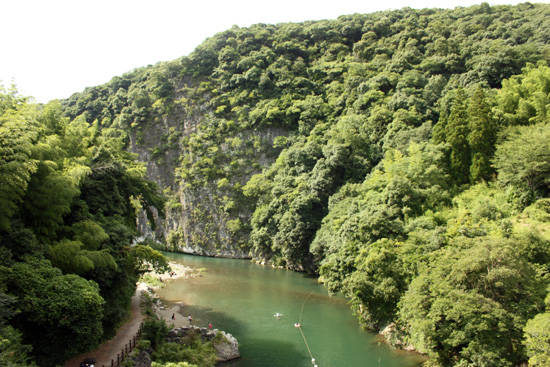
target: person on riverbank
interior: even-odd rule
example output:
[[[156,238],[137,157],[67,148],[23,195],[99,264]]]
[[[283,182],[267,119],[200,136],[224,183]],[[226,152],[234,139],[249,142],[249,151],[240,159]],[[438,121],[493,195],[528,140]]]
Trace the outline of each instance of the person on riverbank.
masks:
[[[193,320],[191,315],[189,315],[188,318],[189,325],[191,325],[192,321]]]

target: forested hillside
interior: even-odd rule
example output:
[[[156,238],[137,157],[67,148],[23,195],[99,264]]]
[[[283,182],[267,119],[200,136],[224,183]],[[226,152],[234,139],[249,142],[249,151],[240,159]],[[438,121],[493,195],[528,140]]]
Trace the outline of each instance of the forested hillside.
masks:
[[[247,257],[317,274],[330,292],[344,292],[363,327],[378,330],[391,324],[391,343],[402,346],[410,345],[430,357],[429,366],[516,366],[527,361],[533,366],[550,365],[550,143],[550,5],[525,3],[515,6],[482,5],[452,9],[409,9],[342,16],[335,20],[231,28],[208,39],[187,57],[134,70],[62,101],[40,108],[11,99],[2,116],[2,130],[13,116],[32,110],[44,128],[10,132],[29,145],[15,143],[18,170],[2,169],[1,174],[11,178],[0,219],[9,241],[32,241],[32,245],[3,245],[18,264],[29,251],[48,258],[60,278],[79,273],[65,255],[90,257],[110,243],[114,251],[121,244],[113,239],[114,234],[128,240],[113,222],[130,229],[135,218],[128,198],[142,198],[145,204],[162,204],[128,150],[146,164],[148,177],[164,189],[166,218],[162,219],[154,209],[139,224],[146,234],[171,250],[219,256]],[[54,188],[36,180],[67,180],[65,200],[44,204]],[[17,295],[14,278],[6,277],[3,293]],[[86,246],[80,230],[104,238]],[[100,190],[101,185],[115,185],[122,198],[112,199],[113,190]],[[106,174],[105,159],[117,174]],[[103,277],[83,277],[101,284]],[[11,272],[24,271],[8,263]],[[79,217],[66,219],[75,209]],[[91,147],[108,146],[107,152]]]
[[[65,118],[58,102],[52,102],[45,106],[39,106],[18,95],[15,89],[0,90],[0,366],[59,366],[69,358],[92,349],[102,340],[113,336],[117,326],[126,316],[139,274],[153,266],[159,269],[167,267],[166,261],[160,253],[144,245],[130,246],[137,235],[136,214],[140,207],[151,213],[152,206],[162,210],[164,202],[156,184],[144,179],[145,168],[131,154],[124,150],[124,132],[113,129],[100,129],[81,118],[71,120]]]

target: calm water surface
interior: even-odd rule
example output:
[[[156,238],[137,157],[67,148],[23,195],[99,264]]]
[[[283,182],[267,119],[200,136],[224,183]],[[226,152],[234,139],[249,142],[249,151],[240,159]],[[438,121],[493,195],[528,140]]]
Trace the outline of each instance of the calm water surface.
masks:
[[[185,304],[183,311],[185,316],[191,314],[195,325],[206,326],[210,321],[214,327],[232,334],[239,340],[241,359],[223,364],[224,367],[312,367],[309,348],[319,367],[415,367],[420,365],[420,359],[415,355],[396,351],[381,343],[377,336],[361,330],[345,299],[341,297],[329,297],[325,288],[317,284],[315,279],[300,273],[256,265],[248,261],[202,257],[178,254],[167,254],[170,259],[195,268],[205,268],[202,277],[176,280],[157,292],[166,303],[181,302]],[[306,341],[294,324],[300,321]],[[279,320],[274,316],[277,312],[283,315]]]

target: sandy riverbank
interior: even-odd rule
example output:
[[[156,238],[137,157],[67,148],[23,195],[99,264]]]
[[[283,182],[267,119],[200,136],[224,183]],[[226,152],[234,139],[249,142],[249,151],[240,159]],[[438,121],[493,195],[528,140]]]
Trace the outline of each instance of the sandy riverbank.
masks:
[[[160,282],[155,281],[153,285],[145,282],[148,277],[144,277],[138,285],[138,289],[149,294],[155,301],[153,305],[153,310],[159,319],[164,319],[168,326],[172,326],[175,328],[189,326],[188,316],[183,313],[184,304],[181,302],[174,303],[170,307],[166,307],[158,297],[154,291],[164,286],[168,283],[177,279],[197,277],[202,276],[201,271],[175,262],[168,262],[173,272],[159,273],[151,272],[147,274],[154,279],[158,279]]]
[[[161,282],[155,282],[155,284],[148,284],[149,287],[153,288],[157,288],[161,287],[163,282],[169,282],[172,280],[183,278],[189,278],[194,277],[201,276],[200,270],[189,267],[182,264],[171,261],[169,261],[169,265],[172,271],[163,273],[151,272],[145,274],[155,279],[157,279]]]

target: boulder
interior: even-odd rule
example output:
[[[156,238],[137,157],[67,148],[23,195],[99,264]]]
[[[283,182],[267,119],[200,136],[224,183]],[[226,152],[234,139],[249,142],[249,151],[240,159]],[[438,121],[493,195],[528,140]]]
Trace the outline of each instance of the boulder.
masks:
[[[136,355],[131,357],[132,362],[134,367],[151,367],[151,357],[150,353],[144,350],[145,351],[138,352],[140,353]]]
[[[190,331],[192,331],[197,334],[194,335],[199,335],[203,343],[204,342],[211,341],[213,346],[217,353],[217,360],[221,362],[235,359],[240,357],[238,346],[238,342],[235,337],[223,331],[216,329],[213,330],[205,328],[201,328],[194,326],[189,326],[170,330],[167,337],[167,342],[173,342],[177,343],[188,335]]]
[[[383,336],[387,343],[391,346],[398,349],[402,349],[408,351],[416,351],[414,347],[410,344],[406,344],[403,340],[403,334],[397,327],[395,323],[391,323],[385,326],[379,333],[382,337]]]
[[[230,334],[221,331],[220,335],[216,336],[212,342],[213,346],[217,353],[217,357],[218,361],[226,361],[238,358],[240,357],[238,341]]]

